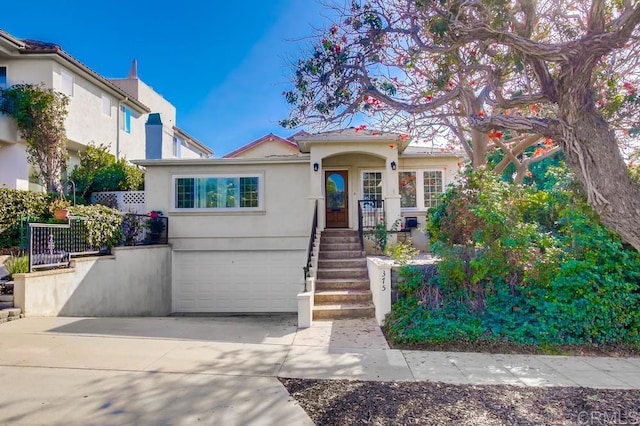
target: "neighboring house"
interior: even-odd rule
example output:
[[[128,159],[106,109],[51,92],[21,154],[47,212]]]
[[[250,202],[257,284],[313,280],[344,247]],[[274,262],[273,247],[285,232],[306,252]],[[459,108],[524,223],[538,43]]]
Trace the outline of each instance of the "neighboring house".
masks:
[[[130,160],[150,158],[173,157],[173,136],[185,139],[187,150],[192,151],[199,157],[209,157],[214,153],[191,137],[185,138],[185,134],[175,126],[175,108],[137,78],[134,65],[128,79],[109,81],[70,55],[56,44],[30,40],[20,40],[0,30],[0,88],[7,88],[16,84],[42,84],[69,96],[68,114],[65,124],[68,141],[67,146],[70,154],[69,169],[78,162],[77,152],[83,151],[90,142],[108,145],[114,157]],[[30,183],[31,171],[27,159],[24,141],[19,137],[15,120],[0,114],[0,186],[17,189],[37,189],[37,185]],[[149,138],[146,126],[155,113],[164,120],[162,138]],[[194,156],[189,153],[186,157]]]
[[[405,135],[353,129],[316,134],[299,134],[291,140],[268,135],[219,159],[138,161],[146,168],[146,209],[167,212],[170,220],[169,241],[172,246],[172,311],[177,312],[293,312],[297,310],[297,296],[303,285],[302,267],[305,265],[315,207],[318,206],[318,228],[359,228],[366,218],[374,223],[385,217],[389,229],[397,219],[416,217],[419,227],[411,231],[418,248],[426,249],[427,240],[422,230],[427,209],[437,204],[436,198],[457,175],[461,158],[458,154],[408,146],[409,138]],[[294,142],[298,150],[290,149]]]
[[[253,142],[243,146],[222,157],[225,158],[255,158],[266,157],[289,156],[298,156],[300,152],[294,138],[300,136],[309,135],[305,132],[299,132],[289,138],[285,139],[271,133]]]

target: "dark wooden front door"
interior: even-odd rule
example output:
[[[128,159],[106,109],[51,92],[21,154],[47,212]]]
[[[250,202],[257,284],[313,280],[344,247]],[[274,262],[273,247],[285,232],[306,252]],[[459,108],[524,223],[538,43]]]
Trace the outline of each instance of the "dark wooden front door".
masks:
[[[349,226],[348,207],[348,172],[346,171],[325,171],[325,190],[326,212],[326,228],[346,228]]]

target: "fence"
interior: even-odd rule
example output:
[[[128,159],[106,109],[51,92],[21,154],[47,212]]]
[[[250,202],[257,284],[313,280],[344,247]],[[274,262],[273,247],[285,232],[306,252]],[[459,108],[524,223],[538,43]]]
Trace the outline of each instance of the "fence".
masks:
[[[96,192],[91,194],[91,203],[97,203],[104,204],[117,209],[125,213],[141,214],[145,212],[145,191],[112,191],[110,192]]]
[[[68,267],[72,256],[95,254],[100,253],[101,248],[91,244],[87,227],[81,218],[70,217],[67,224],[28,223],[29,252],[29,271],[40,269],[58,267]]]
[[[92,244],[85,221],[78,217],[69,217],[67,224],[27,223],[28,232],[29,272],[39,269],[62,267],[68,267],[72,257],[110,252],[110,247],[99,247]],[[122,240],[121,245],[130,246],[161,244],[168,244],[168,218],[157,215],[124,214],[122,224]]]

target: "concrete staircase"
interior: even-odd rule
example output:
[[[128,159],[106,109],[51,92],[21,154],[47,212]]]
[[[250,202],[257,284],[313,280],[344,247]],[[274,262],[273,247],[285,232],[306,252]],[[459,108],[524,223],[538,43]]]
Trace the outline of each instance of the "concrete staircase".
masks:
[[[321,233],[313,315],[313,320],[373,317],[375,313],[370,287],[365,255],[361,248],[357,231],[346,229],[326,229]]]

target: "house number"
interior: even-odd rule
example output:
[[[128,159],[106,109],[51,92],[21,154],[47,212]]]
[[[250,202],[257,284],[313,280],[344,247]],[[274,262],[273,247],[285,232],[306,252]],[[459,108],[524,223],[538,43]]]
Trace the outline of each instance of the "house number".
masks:
[[[386,291],[386,270],[383,270],[381,273],[381,277],[382,287],[381,289],[383,292]]]

